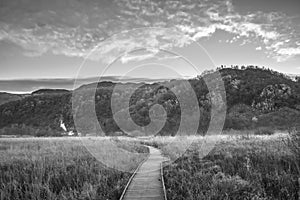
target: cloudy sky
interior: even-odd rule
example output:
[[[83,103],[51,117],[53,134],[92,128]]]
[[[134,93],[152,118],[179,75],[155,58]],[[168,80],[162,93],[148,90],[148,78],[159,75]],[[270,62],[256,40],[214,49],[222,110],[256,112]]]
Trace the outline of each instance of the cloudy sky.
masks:
[[[278,71],[287,73],[300,74],[300,0],[162,0],[63,0],[0,0],[0,80],[25,79],[48,79],[73,78],[77,76],[78,70],[84,59],[87,58],[85,64],[89,66],[80,76],[85,77],[96,77],[98,72],[120,55],[124,55],[106,75],[123,75],[130,64],[137,61],[141,62],[155,58],[178,69],[183,76],[195,76],[194,70],[188,70],[179,60],[181,56],[170,54],[162,54],[155,49],[160,48],[172,51],[179,48],[194,58],[198,57],[198,49],[193,47],[190,41],[197,41],[209,56],[214,65],[246,65],[250,64],[269,67]],[[152,48],[136,53],[125,53],[146,46]],[[93,56],[88,56],[95,47],[98,53]],[[151,27],[163,28],[158,31],[154,28],[143,30],[138,28],[148,28]],[[140,29],[129,34],[123,31]],[[199,61],[199,65],[207,64]],[[207,69],[214,66],[206,65]]]

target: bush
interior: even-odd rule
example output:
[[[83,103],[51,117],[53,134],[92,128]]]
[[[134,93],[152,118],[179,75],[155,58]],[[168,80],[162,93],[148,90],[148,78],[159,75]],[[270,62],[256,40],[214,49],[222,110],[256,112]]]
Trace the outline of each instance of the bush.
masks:
[[[255,135],[272,135],[276,132],[274,130],[268,127],[262,127],[260,128],[259,128],[256,130],[254,132]]]
[[[213,180],[213,186],[212,199],[224,199],[228,198],[237,200],[238,199],[242,200],[250,198],[250,197],[259,196],[259,192],[256,191],[259,189],[257,189],[251,185],[248,181],[244,180],[238,176],[232,176],[223,174],[225,173],[219,172],[218,174],[214,175]]]
[[[252,127],[253,125],[252,118],[255,116],[253,112],[251,107],[243,104],[240,104],[233,106],[229,111],[226,117],[225,128],[228,129],[234,129],[239,130],[248,129]]]

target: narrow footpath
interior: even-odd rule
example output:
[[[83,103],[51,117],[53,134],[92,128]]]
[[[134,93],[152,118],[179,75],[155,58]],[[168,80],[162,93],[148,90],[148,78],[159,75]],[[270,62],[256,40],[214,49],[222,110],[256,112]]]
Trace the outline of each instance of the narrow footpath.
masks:
[[[164,184],[162,179],[161,168],[161,164],[165,159],[161,154],[160,150],[149,146],[149,156],[147,160],[142,164],[134,175],[128,186],[124,191],[122,196],[120,200],[166,200],[165,195]]]

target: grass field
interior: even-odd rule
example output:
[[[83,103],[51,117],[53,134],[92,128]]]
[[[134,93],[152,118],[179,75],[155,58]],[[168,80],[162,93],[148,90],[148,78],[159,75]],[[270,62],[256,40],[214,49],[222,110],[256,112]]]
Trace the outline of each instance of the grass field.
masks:
[[[300,169],[299,138],[291,140],[287,134],[263,135],[233,134],[203,137],[199,136],[177,137],[158,137],[139,139],[117,137],[69,138],[16,138],[0,140],[0,200],[39,199],[63,199],[102,200],[119,198],[132,172],[147,155],[148,149],[140,144],[151,145],[160,149],[165,156],[169,157],[171,161],[164,168],[164,176],[168,199],[173,200],[232,199],[270,200],[275,199],[299,199]],[[103,161],[109,167],[102,165]]]
[[[211,136],[206,139],[199,137],[182,138],[179,140],[172,138],[162,138],[164,139],[155,138],[147,142],[147,143],[160,148],[166,156],[176,160],[164,168],[164,176],[168,199],[180,200],[219,199],[262,199],[292,199],[298,200],[300,192],[299,179],[300,181],[299,167],[300,161],[299,156],[299,152],[293,152],[288,144],[286,135],[258,136],[230,136]],[[171,140],[175,143],[180,141],[181,146],[192,143],[187,140],[193,140],[194,142],[184,154],[177,159],[179,153],[183,153],[180,149],[180,145],[170,145]],[[206,151],[206,148],[210,149],[214,142],[211,141],[217,141],[211,152]]]
[[[148,149],[133,141],[111,138],[27,138],[25,139],[17,138],[11,139],[0,139],[0,200],[22,200],[33,199],[37,200],[42,199],[66,199],[70,200],[81,199],[83,200],[94,199],[104,200],[109,199],[118,199],[122,192],[131,174],[131,173],[146,156]],[[109,167],[103,165],[85,148],[98,153],[96,157],[107,163]],[[109,168],[110,167],[124,170],[124,172]],[[146,154],[133,154],[130,152],[141,153]]]

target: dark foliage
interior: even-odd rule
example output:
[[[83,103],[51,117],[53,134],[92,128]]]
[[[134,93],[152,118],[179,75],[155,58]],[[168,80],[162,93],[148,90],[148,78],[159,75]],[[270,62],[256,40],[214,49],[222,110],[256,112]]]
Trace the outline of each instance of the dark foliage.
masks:
[[[239,68],[235,67],[231,68],[223,68],[217,69],[221,74],[224,81],[226,92],[227,114],[225,125],[225,129],[249,129],[261,127],[271,127],[275,129],[286,129],[292,126],[299,126],[300,110],[300,83],[292,80],[286,76],[268,69],[263,69],[251,66]],[[155,105],[159,104],[166,110],[167,120],[159,135],[175,135],[178,129],[181,117],[181,106],[174,92],[175,91],[183,95],[189,95],[184,89],[182,80],[171,80],[173,81],[151,84],[138,84],[132,83],[118,84],[119,89],[115,90],[117,83],[107,82],[102,82],[97,85],[97,89],[93,99],[89,99],[88,94],[96,84],[85,85],[76,90],[81,95],[78,109],[87,110],[93,104],[89,103],[94,100],[97,117],[102,130],[107,135],[112,135],[118,132],[122,132],[115,121],[113,117],[111,105],[111,99],[112,95],[118,95],[116,102],[114,102],[117,113],[122,117],[127,108],[124,107],[124,100],[128,93],[133,94],[130,98],[129,107],[129,112],[132,119],[135,123],[141,126],[147,126],[151,121],[149,111]],[[64,122],[68,130],[74,130],[75,128],[73,117],[74,112],[72,108],[72,94],[64,90],[40,90],[29,96],[17,101],[12,101],[0,106],[0,128],[4,128],[23,127],[27,127],[37,129],[44,128],[58,132],[63,131],[60,127],[60,121]],[[197,97],[201,115],[198,132],[203,134],[206,130],[210,121],[211,101],[209,93],[205,81],[209,73],[193,79],[188,80],[194,90]],[[95,132],[100,132],[90,114],[82,112],[82,116],[78,116],[84,125],[79,131],[84,133]],[[189,116],[191,123],[196,116],[193,115],[195,108],[191,107],[189,109],[190,114]],[[154,113],[151,120],[161,120],[158,116],[161,113]],[[128,125],[128,133],[135,130],[131,130],[132,126]],[[125,125],[129,119],[123,119]],[[222,103],[226,99],[218,99]],[[37,134],[36,132],[29,135]]]

